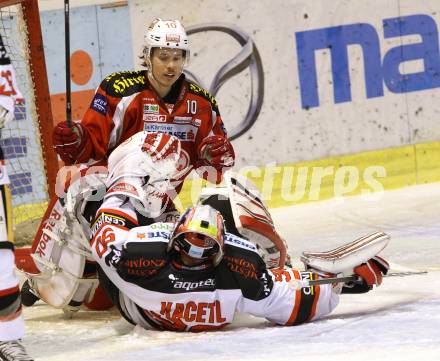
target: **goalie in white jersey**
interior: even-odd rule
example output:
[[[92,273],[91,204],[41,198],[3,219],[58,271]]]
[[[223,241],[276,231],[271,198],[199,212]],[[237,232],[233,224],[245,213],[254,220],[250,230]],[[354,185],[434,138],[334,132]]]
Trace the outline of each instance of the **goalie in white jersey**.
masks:
[[[93,256],[100,266],[100,282],[127,321],[148,328],[181,331],[203,331],[221,328],[231,323],[236,311],[263,317],[279,325],[295,325],[317,319],[330,313],[337,305],[341,288],[331,284],[298,288],[296,280],[317,280],[318,274],[312,271],[301,272],[293,269],[276,269],[268,270],[255,245],[249,241],[225,232],[221,214],[208,205],[199,205],[188,209],[182,216],[177,224],[158,223],[129,230],[114,224],[114,220],[122,218],[128,220],[132,217],[131,211],[123,206],[115,208],[115,201],[108,198],[94,223],[98,226],[91,242]],[[363,279],[356,289],[362,291],[369,290],[373,284],[379,284],[383,273],[387,272],[387,264],[377,257],[358,267],[349,267],[349,274],[359,274]]]
[[[93,257],[98,263],[100,284],[128,321],[146,328],[181,331],[202,331],[218,329],[231,323],[236,311],[264,318],[281,325],[295,325],[317,319],[330,313],[338,305],[339,293],[347,291],[353,293],[365,292],[380,284],[389,264],[375,255],[388,243],[388,236],[382,233],[363,238],[330,253],[304,254],[303,260],[309,270],[303,272],[290,268],[282,269],[278,268],[268,269],[255,243],[226,232],[222,215],[209,205],[197,205],[188,209],[176,223],[159,223],[138,227],[141,208],[134,188],[129,186],[132,182],[126,177],[117,177],[118,169],[112,171],[112,157],[109,172],[115,174],[91,227],[92,233],[90,244]],[[319,286],[298,287],[298,283],[335,274],[359,275],[359,282],[355,284],[327,284]]]

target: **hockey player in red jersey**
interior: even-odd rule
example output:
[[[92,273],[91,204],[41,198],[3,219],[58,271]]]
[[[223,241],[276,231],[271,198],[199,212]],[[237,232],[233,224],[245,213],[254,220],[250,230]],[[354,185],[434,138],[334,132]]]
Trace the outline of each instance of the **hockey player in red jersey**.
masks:
[[[223,171],[233,166],[235,157],[233,148],[227,137],[215,98],[204,89],[186,79],[183,70],[190,57],[189,39],[179,20],[166,20],[156,19],[148,27],[144,36],[143,64],[147,70],[118,72],[110,75],[103,80],[81,122],[69,127],[66,122],[61,122],[54,129],[53,140],[56,151],[66,164],[83,163],[91,159],[100,160],[107,157],[115,147],[136,133],[142,130],[167,133],[175,136],[181,141],[185,156],[182,161],[188,172],[193,168],[210,167],[210,181],[220,181]],[[209,175],[201,169],[205,176]]]

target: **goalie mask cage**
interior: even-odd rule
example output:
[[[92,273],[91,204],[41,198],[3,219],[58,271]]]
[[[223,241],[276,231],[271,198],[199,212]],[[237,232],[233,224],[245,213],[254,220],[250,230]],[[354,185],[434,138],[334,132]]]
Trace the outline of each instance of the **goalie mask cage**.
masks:
[[[48,198],[54,194],[58,162],[56,155],[52,148],[52,134],[53,124],[43,47],[38,5],[37,0],[0,0],[0,32],[1,38],[0,51],[8,56],[15,71],[16,84],[23,99],[15,99],[15,119],[8,124],[1,132],[0,146],[2,147],[9,176],[12,196],[13,219],[17,231],[23,222],[39,218],[43,215],[47,205]],[[1,79],[5,80],[3,73]]]

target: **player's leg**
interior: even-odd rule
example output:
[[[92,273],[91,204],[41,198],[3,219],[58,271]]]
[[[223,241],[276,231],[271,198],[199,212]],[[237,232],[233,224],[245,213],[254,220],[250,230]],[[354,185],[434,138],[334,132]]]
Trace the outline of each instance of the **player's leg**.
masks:
[[[7,185],[0,185],[0,286],[0,360],[31,360],[19,340],[24,334],[24,325],[18,280],[15,274],[15,259],[13,251],[12,234],[12,224],[11,211],[10,192]]]

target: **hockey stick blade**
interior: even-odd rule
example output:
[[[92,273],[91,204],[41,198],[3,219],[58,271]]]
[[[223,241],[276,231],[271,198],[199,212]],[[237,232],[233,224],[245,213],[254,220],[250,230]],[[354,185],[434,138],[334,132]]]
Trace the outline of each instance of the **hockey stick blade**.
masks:
[[[352,276],[327,278],[315,280],[304,280],[298,283],[303,287],[307,287],[317,285],[337,283],[356,282],[360,280],[359,276],[354,275]],[[417,275],[427,274],[427,271],[416,271],[412,272],[410,271],[408,272],[393,272],[383,276],[386,277],[404,277],[408,276]]]

